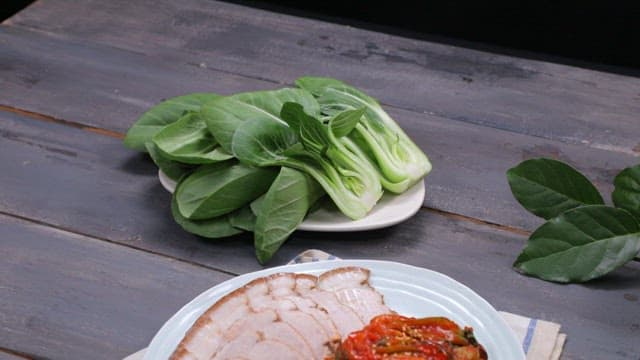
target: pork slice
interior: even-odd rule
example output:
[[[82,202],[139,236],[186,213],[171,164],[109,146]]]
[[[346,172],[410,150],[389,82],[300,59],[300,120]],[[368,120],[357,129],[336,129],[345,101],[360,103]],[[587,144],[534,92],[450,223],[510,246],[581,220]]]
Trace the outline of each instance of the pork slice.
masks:
[[[295,294],[294,289],[296,285],[296,278],[295,274],[287,273],[279,273],[264,278],[265,281],[256,284],[258,289],[248,289],[247,294],[249,301],[249,306],[255,311],[260,311],[266,309],[271,309],[292,310],[296,309],[296,305],[284,298],[290,295]]]
[[[318,279],[316,276],[308,274],[295,274],[295,289],[294,287],[295,293],[302,294],[315,288],[317,284]]]
[[[249,283],[245,286],[245,293],[247,297],[249,307],[253,309],[259,309],[265,307],[262,303],[270,301],[271,297],[269,293],[269,283],[268,285],[269,277],[257,279]]]
[[[271,309],[258,312],[252,312],[243,318],[238,320],[224,332],[223,338],[227,343],[232,341],[236,338],[246,333],[257,333],[262,328],[270,324],[279,320],[277,312]]]
[[[223,342],[222,337],[223,332],[239,319],[248,315],[251,311],[248,305],[248,300],[245,294],[245,288],[240,288],[222,298],[200,316],[185,336],[172,355],[170,359],[181,359],[208,360]]]
[[[288,295],[293,294],[296,286],[296,275],[292,273],[279,273],[271,276],[268,282],[269,286],[269,290],[270,294],[274,297],[280,297]]]
[[[270,309],[281,310],[295,310],[297,307],[294,302],[291,301],[286,298],[275,298],[271,296],[264,296],[259,298],[253,299],[250,302],[250,306],[252,310],[257,312]]]
[[[251,333],[247,333],[237,337],[232,341],[223,346],[218,353],[211,357],[212,360],[221,360],[241,358],[248,358],[248,350],[250,349],[263,339],[261,337],[256,331]]]
[[[323,328],[328,336],[332,345],[334,345],[340,341],[340,332],[326,310],[320,306],[315,301],[305,296],[310,292],[316,290],[318,282],[318,277],[308,274],[297,274],[295,291],[298,297],[292,297],[291,300],[295,302],[298,309],[312,316]]]
[[[287,298],[288,300],[293,302],[298,310],[312,316],[323,328],[330,342],[340,341],[340,334],[336,326],[331,318],[326,311],[318,307],[316,303],[310,299],[299,296],[292,296]]]
[[[335,292],[337,298],[344,304],[345,304],[355,311],[363,322],[363,323],[367,324],[377,315],[393,313],[384,303],[382,295],[372,288],[355,288],[353,289],[342,289]]]
[[[305,294],[305,297],[315,302],[319,308],[326,312],[336,327],[339,333],[341,338],[356,330],[361,328],[365,325],[358,315],[349,307],[341,303],[333,292],[315,289]]]
[[[294,348],[278,341],[274,340],[267,340],[256,343],[247,354],[247,360],[305,360],[310,359],[303,354],[299,352]]]
[[[357,267],[345,267],[326,272],[319,277],[318,282],[318,288],[328,291],[334,292],[339,301],[355,311],[364,324],[368,324],[371,319],[378,315],[392,312],[385,304],[382,295],[369,285],[369,281],[370,271],[366,269]]]
[[[243,354],[257,343],[263,339],[263,337],[259,330],[267,327],[271,324],[279,319],[277,313],[273,310],[266,310],[259,312],[253,312],[235,322],[223,335],[224,345],[220,347],[218,351],[212,356],[212,359],[220,359],[235,358]]]
[[[270,293],[274,287],[288,287],[288,292],[292,293],[296,283],[296,278],[294,274],[277,274],[270,276],[256,279],[221,298],[198,319],[187,333],[172,355],[171,360],[181,359],[208,360],[217,351],[221,344],[222,333],[232,326],[237,320],[247,316],[255,308],[270,308],[273,303]],[[280,304],[284,308],[293,308],[294,304]],[[261,301],[268,304],[261,306]]]
[[[303,339],[307,339],[310,347],[314,355],[313,359],[323,360],[326,356],[330,355],[333,349],[333,340],[324,330],[322,326],[310,315],[298,310],[292,311],[278,311],[278,315],[282,321],[288,324],[293,328],[301,335]]]
[[[315,359],[314,355],[308,342],[290,325],[278,319],[272,322],[268,322],[270,315],[265,316],[257,315],[252,319],[248,319],[240,324],[234,330],[230,337],[224,336],[229,340],[212,359],[217,360],[227,359],[239,357],[253,358],[249,352],[255,344],[267,340],[279,342],[292,348],[302,355],[301,359]]]
[[[324,273],[319,276],[317,282],[317,287],[327,291],[335,291],[341,289],[359,287],[364,284],[368,284],[370,273],[368,269],[357,267],[343,267],[331,270]]]

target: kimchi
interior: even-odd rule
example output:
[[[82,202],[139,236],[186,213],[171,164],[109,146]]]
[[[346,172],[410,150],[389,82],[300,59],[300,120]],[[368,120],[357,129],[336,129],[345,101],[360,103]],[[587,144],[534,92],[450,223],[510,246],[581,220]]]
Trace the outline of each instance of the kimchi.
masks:
[[[473,329],[469,327],[462,328],[452,321],[444,317],[411,318],[393,314],[376,316],[361,330],[353,332],[347,336],[337,349],[334,360],[462,360],[484,360],[488,359],[486,351],[476,340],[473,334]]]

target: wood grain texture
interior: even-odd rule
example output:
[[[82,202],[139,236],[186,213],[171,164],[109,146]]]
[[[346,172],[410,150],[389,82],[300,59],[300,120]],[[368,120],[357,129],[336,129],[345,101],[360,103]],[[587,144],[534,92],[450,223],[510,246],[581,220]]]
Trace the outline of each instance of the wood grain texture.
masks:
[[[20,355],[12,351],[5,349],[0,349],[0,360],[21,360],[30,359],[32,358],[25,356],[27,355]]]
[[[75,233],[83,234],[144,251],[120,250],[125,258],[152,257],[147,252],[161,254],[231,273],[244,273],[262,268],[254,259],[251,238],[239,236],[222,241],[206,241],[186,233],[173,223],[169,211],[169,196],[158,184],[154,166],[147,160],[124,149],[118,140],[53,123],[31,120],[10,114],[1,114],[0,158],[4,171],[0,172],[0,211],[28,218]],[[311,248],[319,248],[343,258],[368,258],[403,262],[440,271],[468,285],[499,309],[559,322],[571,336],[565,354],[578,358],[592,358],[633,359],[640,349],[636,340],[640,314],[638,310],[640,263],[631,263],[604,279],[584,285],[556,285],[521,276],[510,267],[524,244],[526,236],[493,226],[423,209],[406,223],[383,230],[343,234],[296,232],[268,265],[272,266],[286,263],[299,252]],[[102,249],[92,246],[76,255],[70,251],[73,259],[87,257],[81,264],[58,262],[47,266],[74,273],[100,255]],[[91,294],[100,290],[87,283],[72,281],[68,291]],[[155,293],[143,288],[140,296],[150,291],[153,297],[171,296],[171,291],[182,292],[179,287],[174,290],[162,287]],[[36,272],[39,265],[34,259],[29,281],[37,282],[47,274]],[[2,246],[8,257],[22,257],[21,250]],[[24,339],[20,346],[12,343],[12,348],[23,351],[32,343]],[[45,307],[41,298],[33,297],[34,306]],[[16,286],[23,280],[9,279],[8,284]],[[92,317],[86,320],[90,325],[102,319]],[[114,298],[108,298],[101,306],[109,307]],[[18,270],[11,268],[7,273],[17,276]],[[121,259],[119,254],[108,254],[111,259]],[[617,311],[602,310],[602,303]],[[111,325],[100,329],[113,332]],[[209,286],[196,281],[204,290]],[[120,260],[114,266],[120,271]],[[12,322],[12,328],[22,326]],[[94,346],[88,339],[87,346]]]
[[[93,0],[72,3],[61,0],[41,0],[5,23],[11,26],[21,26],[90,42],[97,42],[161,58],[185,57],[190,64],[282,83],[290,83],[297,77],[308,73],[337,77],[361,87],[387,104],[460,121],[571,143],[639,155],[640,126],[635,115],[640,111],[640,79],[488,53],[394,36],[215,1],[191,0],[179,2],[146,0],[133,2],[124,0],[106,2]]]
[[[2,312],[0,319],[0,346],[40,358],[63,359],[112,359],[121,358],[147,345],[151,338],[163,323],[184,304],[203,290],[226,279],[230,276],[197,266],[39,225],[9,217],[0,215],[0,227],[2,231],[0,254],[4,260],[0,264],[1,284],[0,301]]]
[[[0,27],[0,39],[3,43],[4,69],[0,64],[0,80],[7,91],[0,100],[0,104],[43,113],[59,119],[124,132],[145,109],[164,98],[192,91],[209,91],[223,93],[255,89],[274,88],[275,84],[188,65],[184,63],[160,60],[132,52],[99,45],[88,45],[54,38],[28,30]],[[430,157],[435,169],[427,179],[427,206],[492,222],[532,230],[539,224],[539,220],[527,214],[513,199],[506,182],[505,171],[525,158],[545,156],[567,161],[582,171],[606,193],[610,193],[612,180],[618,171],[637,162],[637,158],[632,155],[576,145],[455,121],[431,114],[422,114],[393,107],[387,107],[390,113]],[[113,150],[125,158],[129,154],[113,139]]]
[[[193,92],[219,92],[227,94],[260,88],[267,89],[276,87],[274,83],[250,81],[242,77],[192,66],[180,60],[157,59],[132,51],[115,49],[110,47],[63,40],[34,32],[0,26],[0,45],[2,49],[0,67],[0,84],[3,94],[0,104],[38,113],[69,122],[123,132],[148,108],[166,98]]]
[[[4,186],[0,196],[0,211],[26,217],[72,231],[186,259],[191,261],[205,263],[212,267],[219,263],[228,270],[240,272],[257,268],[250,239],[242,238],[219,242],[216,249],[205,246],[207,242],[185,234],[173,221],[170,214],[170,196],[158,183],[156,166],[145,157],[124,148],[121,140],[54,123],[30,120],[19,116],[3,114],[0,123],[0,154],[4,170],[0,174],[0,183]],[[225,264],[225,259],[233,258],[238,251],[238,263]],[[253,266],[245,269],[247,263]]]

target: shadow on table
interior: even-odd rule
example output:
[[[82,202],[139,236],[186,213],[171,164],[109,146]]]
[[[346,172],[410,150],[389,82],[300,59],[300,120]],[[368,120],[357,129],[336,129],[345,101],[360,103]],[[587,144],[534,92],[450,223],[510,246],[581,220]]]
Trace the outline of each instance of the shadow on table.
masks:
[[[119,169],[131,174],[140,175],[152,175],[157,176],[157,168],[153,162],[146,153],[140,153],[134,153],[128,158],[120,165]]]
[[[633,289],[640,290],[640,262],[632,261],[632,262],[600,278],[588,282],[582,285],[590,289],[611,290],[631,290]]]

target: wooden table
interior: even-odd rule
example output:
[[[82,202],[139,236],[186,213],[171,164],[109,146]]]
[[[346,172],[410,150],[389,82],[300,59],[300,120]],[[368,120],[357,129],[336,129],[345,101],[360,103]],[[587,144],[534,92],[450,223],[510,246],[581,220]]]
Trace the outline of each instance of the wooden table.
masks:
[[[300,75],[336,76],[376,96],[430,157],[435,169],[427,179],[427,195],[423,209],[405,223],[383,230],[350,234],[296,232],[267,266],[281,265],[303,250],[317,247],[341,257],[392,260],[429,268],[451,276],[474,289],[498,309],[561,323],[568,336],[564,359],[638,359],[640,355],[640,263],[634,261],[602,279],[579,285],[558,285],[519,275],[510,267],[530,233],[541,221],[523,210],[511,196],[504,172],[524,159],[543,156],[564,160],[587,174],[605,195],[610,193],[612,179],[620,169],[640,162],[640,79],[523,59],[394,36],[209,0],[160,1],[40,0],[0,25],[0,333],[0,358],[116,359],[144,347],[167,318],[198,293],[228,278],[262,268],[254,258],[250,235],[209,242],[184,232],[170,219],[169,195],[159,185],[155,166],[145,157],[122,146],[123,133],[145,109],[165,98],[203,90],[222,94],[287,86]]]

